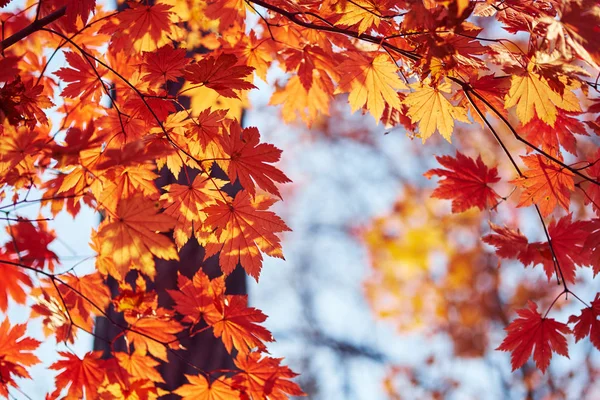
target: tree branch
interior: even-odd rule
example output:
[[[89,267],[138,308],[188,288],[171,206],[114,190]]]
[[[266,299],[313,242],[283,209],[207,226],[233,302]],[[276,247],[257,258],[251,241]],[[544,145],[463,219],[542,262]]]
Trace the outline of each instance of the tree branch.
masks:
[[[40,30],[46,26],[57,20],[65,15],[66,11],[66,6],[63,6],[50,14],[42,18],[36,20],[26,27],[0,42],[0,52],[2,52],[6,49],[18,42],[24,39],[30,35]]]

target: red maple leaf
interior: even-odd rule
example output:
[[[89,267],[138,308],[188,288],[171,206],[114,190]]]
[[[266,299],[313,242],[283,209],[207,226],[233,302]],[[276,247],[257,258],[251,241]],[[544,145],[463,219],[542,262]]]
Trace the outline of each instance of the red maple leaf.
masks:
[[[505,329],[508,333],[507,336],[496,350],[511,351],[511,362],[513,371],[523,366],[533,352],[533,357],[537,367],[544,373],[549,365],[552,355],[552,351],[569,358],[566,338],[563,335],[571,333],[567,325],[556,321],[550,318],[543,318],[537,310],[537,306],[534,302],[528,301],[528,308],[517,310],[519,317],[510,323]]]
[[[0,311],[5,312],[8,307],[8,298],[19,304],[25,304],[28,291],[26,291],[25,287],[32,287],[33,283],[31,279],[24,269],[2,262],[2,260],[10,260],[10,256],[3,251],[0,255],[0,275],[2,278],[0,281]]]
[[[595,211],[596,215],[600,216],[600,185],[590,182],[585,186],[585,196],[584,200],[586,205],[591,204],[594,211]],[[587,174],[593,179],[600,181],[600,148],[592,157],[588,159],[589,164],[590,162],[590,167],[586,168]]]
[[[66,2],[67,10],[66,8],[65,18],[71,27],[75,28],[77,19],[77,17],[80,17],[84,26],[87,23],[89,16],[94,10],[96,6],[96,0],[67,0]]]
[[[561,146],[571,154],[577,155],[577,139],[573,134],[588,135],[582,122],[575,118],[570,116],[567,112],[559,109],[554,126],[550,126],[536,116],[521,129],[523,136],[535,146],[539,146],[545,151],[551,154],[558,154]]]
[[[31,221],[20,218],[18,222],[13,225],[9,225],[6,229],[12,240],[6,244],[7,250],[14,255],[15,261],[28,265],[35,268],[41,268],[46,266],[53,272],[55,264],[59,261],[58,257],[53,251],[49,249],[49,245],[55,240],[56,236],[54,231],[47,229],[47,224],[40,220],[35,227]]]
[[[220,137],[223,149],[230,158],[222,164],[228,175],[231,182],[238,178],[242,187],[248,191],[253,197],[256,193],[255,184],[268,192],[276,195],[281,198],[280,192],[273,182],[284,183],[291,181],[282,171],[269,164],[279,161],[282,151],[271,144],[260,143],[260,135],[258,129],[253,126],[242,130],[239,124],[234,122],[229,129],[229,133]]]
[[[551,239],[554,252],[556,256],[556,263],[554,262],[548,242],[528,242],[527,238],[517,231],[491,224],[494,234],[487,235],[481,239],[486,243],[495,246],[497,255],[502,258],[517,259],[522,262],[524,266],[542,264],[549,280],[555,272],[557,267],[561,268],[563,278],[568,282],[575,283],[575,270],[577,265],[582,266],[591,264],[589,253],[590,249],[586,244],[589,234],[589,223],[582,221],[571,221],[571,213],[557,221],[552,220],[548,226],[548,233]]]
[[[254,68],[242,65],[235,66],[238,60],[236,56],[232,54],[222,54],[216,58],[210,56],[190,65],[185,69],[184,74],[185,78],[192,84],[201,84],[214,90],[222,96],[232,98],[240,98],[234,89],[243,90],[247,90],[255,88],[253,84],[245,80],[254,70]]]
[[[429,179],[434,175],[446,177],[439,182],[439,186],[432,192],[432,197],[442,199],[452,199],[452,212],[455,213],[465,211],[472,207],[477,207],[481,210],[493,207],[497,204],[500,196],[488,185],[500,181],[496,168],[489,169],[483,162],[480,156],[475,160],[462,154],[458,151],[455,158],[447,156],[436,157],[439,163],[448,169],[431,169],[423,175]]]
[[[157,81],[166,83],[168,81],[177,81],[178,78],[183,76],[183,70],[190,60],[186,56],[186,51],[183,49],[175,49],[170,45],[166,45],[153,52],[144,52],[142,67],[142,71],[146,73],[141,80],[152,83]]]
[[[581,310],[581,314],[579,316],[571,315],[568,321],[569,324],[574,323],[573,333],[577,342],[585,337],[589,335],[591,343],[598,349],[600,350],[600,321],[597,319],[600,314],[600,293],[597,293],[595,299],[591,302],[591,307],[587,307]]]

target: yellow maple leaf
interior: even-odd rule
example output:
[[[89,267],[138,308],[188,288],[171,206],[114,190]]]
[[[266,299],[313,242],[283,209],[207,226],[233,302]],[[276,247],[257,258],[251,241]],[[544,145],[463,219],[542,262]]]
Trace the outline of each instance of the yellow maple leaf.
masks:
[[[178,260],[178,255],[174,245],[167,237],[159,233],[171,230],[175,224],[175,220],[168,215],[158,213],[157,203],[141,196],[134,197],[120,200],[114,215],[110,215],[100,226],[98,232],[100,247],[100,258],[110,256],[115,265],[108,272],[118,280],[123,279],[130,268],[138,269],[151,278],[156,275],[154,257],[170,260]]]
[[[508,109],[516,105],[516,112],[519,119],[523,125],[531,121],[536,113],[539,118],[550,126],[554,126],[557,116],[557,106],[566,110],[575,111],[579,108],[578,103],[573,103],[572,98],[567,96],[563,98],[549,86],[548,82],[544,78],[533,72],[534,63],[532,61],[528,66],[526,73],[522,75],[514,75],[511,79],[511,86],[509,92],[505,98],[505,108]]]
[[[310,127],[320,113],[327,115],[329,114],[329,104],[331,95],[333,92],[333,87],[330,80],[326,79],[314,79],[315,72],[313,72],[313,83],[308,91],[304,87],[301,83],[297,75],[291,77],[288,81],[285,87],[277,87],[270,100],[269,105],[282,105],[282,115],[284,122],[289,123],[295,121],[298,117]]]
[[[441,84],[436,87],[431,86],[426,83],[418,83],[410,85],[415,91],[407,95],[403,102],[409,107],[408,114],[414,124],[418,122],[419,126],[420,136],[424,142],[437,130],[450,143],[454,125],[454,120],[470,123],[467,117],[467,112],[465,108],[459,106],[455,106],[447,100],[443,93],[450,93],[450,84],[446,82]]]
[[[353,112],[366,105],[371,114],[375,117],[376,121],[380,120],[387,102],[391,108],[399,109],[402,105],[396,89],[409,89],[398,75],[396,66],[386,54],[379,54],[373,58],[368,58],[359,53],[352,53],[348,59],[340,66],[342,77],[335,94],[349,92],[349,102]]]
[[[357,28],[358,33],[361,34],[367,31],[373,26],[378,27],[381,20],[380,16],[382,12],[378,9],[376,1],[362,0],[356,0],[352,2],[346,2],[337,5],[337,11],[340,13],[341,17],[336,25],[352,26],[356,24],[359,24]]]

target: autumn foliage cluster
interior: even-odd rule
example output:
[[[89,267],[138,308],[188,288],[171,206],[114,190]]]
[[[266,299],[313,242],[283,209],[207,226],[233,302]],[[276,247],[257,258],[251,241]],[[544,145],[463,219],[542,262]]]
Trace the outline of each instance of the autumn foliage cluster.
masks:
[[[287,74],[277,84],[269,103],[279,105],[284,122],[311,125],[326,117],[334,97],[346,97],[352,111],[366,112],[385,127],[401,127],[423,141],[458,140],[463,151],[436,158],[440,165],[424,175],[439,180],[432,197],[451,201],[452,230],[482,231],[469,246],[451,242],[420,194],[408,192],[396,210],[399,214],[424,213],[410,241],[417,265],[419,248],[452,247],[450,257],[479,266],[484,243],[493,247],[499,260],[517,260],[525,266],[542,266],[550,283],[544,283],[554,299],[542,310],[526,295],[497,349],[511,352],[513,370],[523,366],[531,355],[541,372],[548,368],[553,352],[568,356],[567,338],[589,339],[600,349],[600,298],[580,298],[573,288],[578,280],[577,267],[600,271],[600,209],[600,153],[596,136],[600,130],[597,72],[600,61],[600,5],[591,0],[548,1],[390,0],[202,0],[129,1],[118,11],[106,11],[94,0],[0,1],[2,28],[0,68],[0,209],[9,239],[0,249],[0,312],[12,302],[30,305],[31,317],[42,319],[45,335],[68,344],[82,331],[94,334],[94,320],[112,308],[122,315],[124,323],[113,320],[128,343],[128,351],[114,351],[108,359],[93,351],[81,358],[65,349],[48,368],[58,371],[55,390],[48,397],[120,399],[155,398],[167,394],[156,366],[182,351],[179,340],[208,330],[220,339],[236,364],[232,370],[205,371],[200,369],[173,392],[185,399],[280,399],[303,394],[290,369],[267,353],[267,343],[275,340],[262,324],[267,316],[248,305],[246,296],[226,294],[225,277],[238,266],[258,282],[264,255],[283,258],[279,235],[290,228],[270,209],[281,197],[280,185],[290,181],[276,165],[282,150],[262,141],[258,128],[241,126],[240,110],[248,104],[247,95],[275,64]],[[476,275],[436,282],[444,295],[425,289],[412,297],[412,310],[383,298],[402,287],[390,263],[364,286],[375,310],[388,306],[387,315],[445,318],[443,308],[455,301],[463,313],[479,299],[450,295]],[[56,238],[49,221],[63,211],[76,217],[83,207],[95,210],[103,219],[88,241],[95,255],[95,272],[84,276],[50,250]],[[26,335],[26,327],[4,319],[0,325],[0,396],[7,396],[40,360],[34,353],[41,342]],[[168,291],[175,306],[163,308],[149,285],[156,277],[155,259],[178,260],[180,249],[190,240],[205,248],[205,258],[217,257],[223,276],[211,279],[200,269],[194,276],[179,275],[177,290]],[[517,230],[516,208],[532,208],[545,237],[537,242]],[[552,317],[553,307],[567,298],[580,303],[580,311],[561,321]],[[385,250],[376,230],[364,239],[374,247],[374,263]],[[491,142],[486,149],[476,143],[468,129],[482,131]],[[38,219],[26,219],[18,213],[22,206],[39,207]],[[157,186],[158,171],[167,171],[178,183]],[[419,270],[403,280],[434,284]],[[118,282],[118,291],[111,294],[106,282],[109,278]],[[432,302],[414,300],[430,293]],[[480,272],[498,280],[498,273]]]

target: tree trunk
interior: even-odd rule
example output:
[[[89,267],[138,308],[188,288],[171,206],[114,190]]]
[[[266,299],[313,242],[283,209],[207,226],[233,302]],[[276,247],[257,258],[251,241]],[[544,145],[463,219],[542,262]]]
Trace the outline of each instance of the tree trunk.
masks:
[[[187,382],[183,374],[197,375],[198,371],[192,365],[205,371],[234,368],[232,358],[226,350],[221,340],[214,337],[212,330],[207,330],[191,338],[187,337],[182,338],[180,342],[185,349],[178,351],[180,358],[168,353],[169,362],[162,365],[158,368],[166,383],[165,389],[172,390]],[[155,258],[157,274],[153,285],[148,285],[148,289],[155,289],[158,295],[160,307],[170,308],[173,303],[166,289],[177,289],[177,276],[178,272],[191,279],[200,267],[211,279],[222,274],[218,262],[218,255],[211,257],[203,262],[204,256],[204,250],[193,237],[179,252],[180,261],[167,261]],[[243,268],[237,268],[226,278],[226,294],[247,294],[246,277]],[[99,337],[111,341],[121,333],[121,329],[103,317],[96,320],[95,334]],[[185,179],[186,174],[182,173],[178,183],[167,169],[163,168],[156,184],[159,188],[172,183],[189,184]],[[95,339],[94,344],[94,350],[104,350],[106,357],[110,354],[111,346],[106,341]],[[125,325],[125,321],[114,309],[111,305],[108,311],[109,317]],[[124,339],[120,337],[112,346],[115,351],[127,351]],[[117,294],[118,288],[117,282],[111,278],[109,283],[113,297]],[[228,194],[234,196],[239,189],[239,184],[229,186]],[[171,95],[176,94],[182,86],[174,83],[169,89]],[[227,179],[226,175],[215,166],[216,173],[220,178]],[[188,170],[189,176],[193,180],[198,171]],[[183,101],[184,108],[190,106]],[[170,399],[167,395],[161,399]]]

